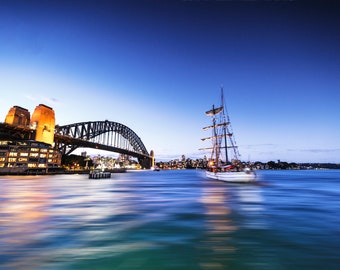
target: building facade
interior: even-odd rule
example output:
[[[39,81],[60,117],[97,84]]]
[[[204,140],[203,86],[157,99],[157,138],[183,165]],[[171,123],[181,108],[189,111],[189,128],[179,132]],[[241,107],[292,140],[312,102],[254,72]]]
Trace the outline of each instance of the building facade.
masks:
[[[0,172],[7,173],[46,173],[55,171],[59,169],[61,161],[61,156],[60,152],[55,150],[48,144],[40,142],[34,141],[4,140],[0,140]]]

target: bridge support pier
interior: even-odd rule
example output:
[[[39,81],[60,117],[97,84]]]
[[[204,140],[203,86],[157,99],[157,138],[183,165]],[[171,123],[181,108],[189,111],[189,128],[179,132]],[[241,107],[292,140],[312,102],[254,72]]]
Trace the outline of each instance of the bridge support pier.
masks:
[[[138,160],[139,164],[141,165],[143,169],[150,169],[152,165],[152,160],[154,159],[150,158],[145,158],[147,157],[139,159]]]

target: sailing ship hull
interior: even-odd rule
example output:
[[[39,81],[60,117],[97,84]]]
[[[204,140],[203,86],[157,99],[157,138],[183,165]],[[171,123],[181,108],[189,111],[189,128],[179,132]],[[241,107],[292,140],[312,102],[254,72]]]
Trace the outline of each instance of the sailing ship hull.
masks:
[[[236,172],[230,171],[218,172],[206,171],[206,176],[211,179],[219,180],[227,182],[240,183],[247,183],[255,181],[255,173],[252,171],[246,171]]]

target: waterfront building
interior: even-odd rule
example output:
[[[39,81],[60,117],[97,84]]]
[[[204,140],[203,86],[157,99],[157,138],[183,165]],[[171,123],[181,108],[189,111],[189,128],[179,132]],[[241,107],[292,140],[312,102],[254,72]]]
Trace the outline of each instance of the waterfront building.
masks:
[[[4,135],[0,137],[0,173],[4,174],[9,173],[17,174],[26,173],[44,173],[56,171],[60,169],[61,161],[61,153],[53,148],[54,144],[55,117],[53,109],[45,105],[41,104],[35,108],[35,110],[31,118],[28,110],[19,106],[15,106],[10,109],[6,117],[5,122],[6,124],[28,128],[34,130],[34,140],[23,140],[11,138]]]
[[[12,174],[21,173],[45,173],[55,171],[60,168],[61,158],[61,153],[55,150],[48,144],[41,142],[34,141],[4,140],[0,140],[0,173],[14,173]]]

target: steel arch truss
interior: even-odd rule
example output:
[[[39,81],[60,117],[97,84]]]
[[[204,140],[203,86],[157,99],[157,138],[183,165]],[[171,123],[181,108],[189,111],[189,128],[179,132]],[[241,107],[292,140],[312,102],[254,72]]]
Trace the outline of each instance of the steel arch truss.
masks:
[[[67,155],[79,147],[85,147],[94,148],[126,154],[140,158],[149,158],[150,156],[146,148],[141,140],[133,130],[122,124],[116,122],[106,121],[95,121],[91,122],[84,122],[61,126],[55,126],[55,147],[63,153]]]

